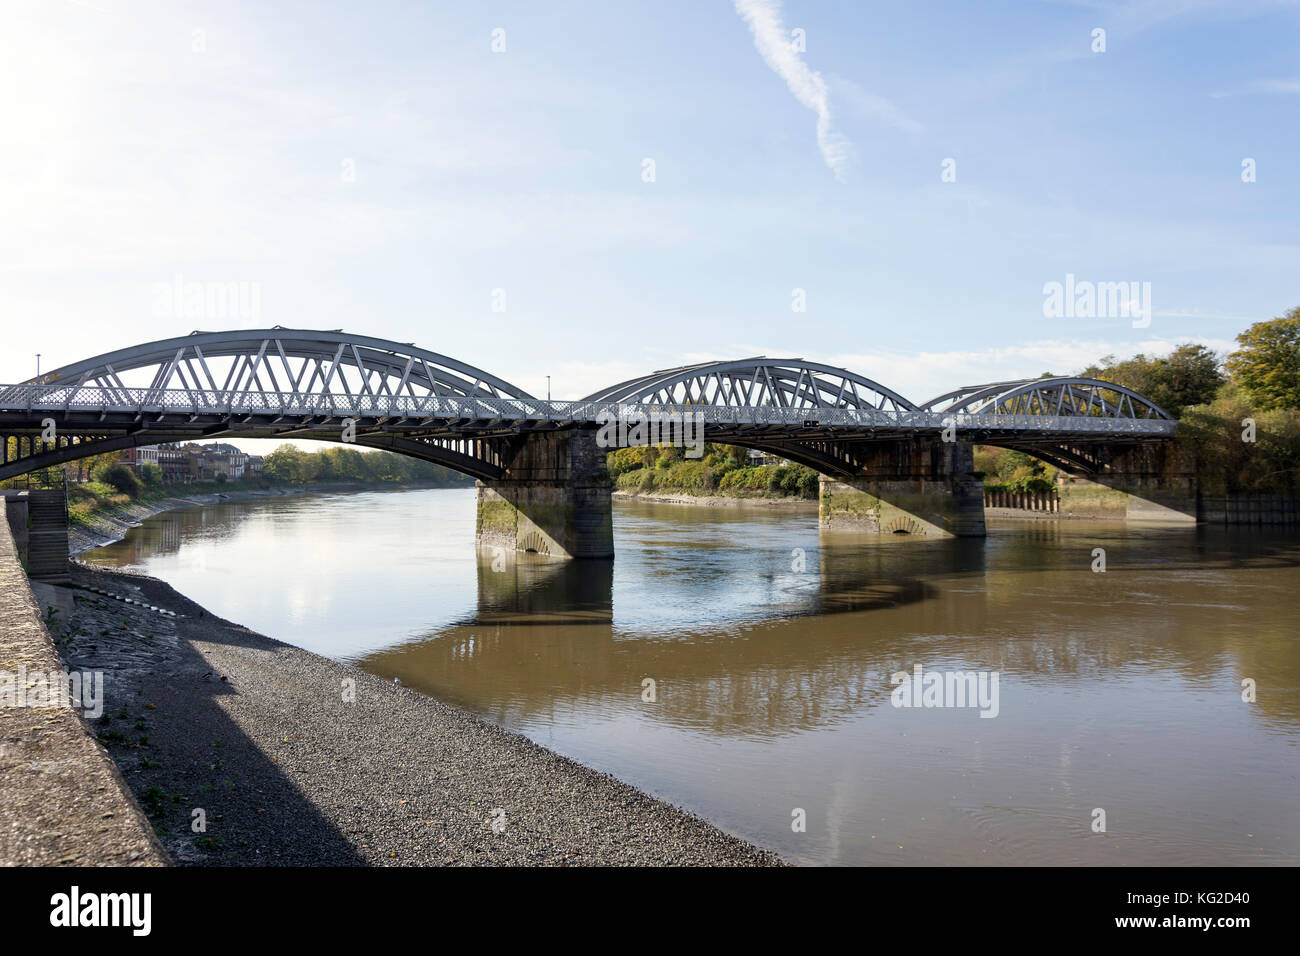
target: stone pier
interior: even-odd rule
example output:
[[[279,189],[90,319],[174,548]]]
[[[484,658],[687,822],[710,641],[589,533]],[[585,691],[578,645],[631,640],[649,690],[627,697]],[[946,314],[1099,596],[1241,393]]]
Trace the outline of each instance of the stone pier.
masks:
[[[964,442],[945,442],[939,439],[918,438],[893,441],[882,441],[863,446],[869,459],[858,476],[837,478],[821,477],[819,517],[823,527],[886,534],[894,533],[946,537],[979,537],[985,534],[982,480],[974,473],[972,445]]]
[[[534,552],[558,558],[613,558],[611,484],[605,466],[605,450],[597,446],[595,429],[575,429],[535,433],[517,438],[505,456],[503,478],[479,482],[476,531],[479,549]]]

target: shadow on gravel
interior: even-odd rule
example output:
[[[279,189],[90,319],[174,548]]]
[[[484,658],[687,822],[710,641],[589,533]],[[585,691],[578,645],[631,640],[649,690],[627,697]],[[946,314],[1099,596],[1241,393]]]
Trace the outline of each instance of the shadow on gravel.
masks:
[[[200,628],[204,640],[266,650],[266,642],[205,615],[194,603],[170,598],[166,606],[191,616],[179,620],[83,590],[91,581],[110,591],[150,601],[153,582],[127,575],[75,568],[72,593],[76,608],[69,623],[51,628],[69,669],[105,671],[105,715],[89,722],[114,759],[175,863],[182,865],[366,865],[355,845],[316,809],[285,771],[227,715],[221,701],[255,690],[216,672],[191,644],[185,632]]]

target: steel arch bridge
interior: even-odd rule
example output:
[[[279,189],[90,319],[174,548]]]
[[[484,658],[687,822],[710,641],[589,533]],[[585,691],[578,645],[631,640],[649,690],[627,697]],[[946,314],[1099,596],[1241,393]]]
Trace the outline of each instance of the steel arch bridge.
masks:
[[[865,446],[883,440],[954,434],[959,440],[1024,448],[1075,473],[1104,467],[1106,447],[1171,439],[1177,423],[1153,402],[1114,383],[1082,378],[1048,378],[965,387],[918,405],[863,375],[802,359],[757,357],[663,370],[604,389],[578,401],[545,401],[475,366],[412,345],[340,331],[276,329],[202,332],[126,348],[62,367],[25,382],[0,386],[1,479],[91,455],[135,446],[221,437],[340,440],[350,424],[357,445],[387,450],[441,464],[488,482],[502,478],[512,449],[531,433],[597,426],[613,418],[696,417],[707,439],[768,450],[831,475],[853,475],[862,463]],[[52,423],[54,441],[41,440]]]

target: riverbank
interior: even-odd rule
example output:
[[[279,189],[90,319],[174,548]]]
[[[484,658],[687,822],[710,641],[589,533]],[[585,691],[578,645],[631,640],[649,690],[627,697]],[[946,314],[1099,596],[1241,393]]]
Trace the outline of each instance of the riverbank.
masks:
[[[127,532],[148,518],[165,512],[186,508],[307,494],[354,493],[369,491],[396,491],[443,486],[422,484],[376,485],[360,483],[332,482],[262,488],[234,488],[228,491],[169,496],[131,501],[127,503],[103,507],[91,512],[69,526],[69,553],[74,556],[122,540]]]
[[[1082,515],[1063,512],[1034,511],[1029,509],[1005,508],[986,506],[984,512],[986,520],[1056,521],[1089,521],[1112,522],[1122,524],[1127,520],[1125,515],[1102,514],[1096,515]]]
[[[68,667],[105,670],[109,691],[105,717],[92,723],[173,859],[179,865],[774,865],[779,859],[661,801],[463,711],[351,667],[269,638],[213,615],[156,578],[77,566],[64,596],[71,615],[59,633]],[[96,593],[93,588],[140,602],[132,604]]]
[[[815,513],[818,508],[818,501],[793,497],[766,497],[708,496],[666,492],[639,492],[615,491],[611,494],[614,500],[635,501],[680,504],[717,508],[767,508],[788,511]]]

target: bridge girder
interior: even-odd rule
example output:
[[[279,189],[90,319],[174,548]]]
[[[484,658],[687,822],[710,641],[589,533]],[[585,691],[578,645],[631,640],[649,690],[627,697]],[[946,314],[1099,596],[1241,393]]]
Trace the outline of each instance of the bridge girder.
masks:
[[[389,451],[447,467],[480,480],[490,481],[502,477],[500,443],[506,439],[491,437],[402,436],[373,427],[358,426],[355,442],[344,442],[340,429],[321,430],[299,429],[294,436],[256,431],[193,433],[162,432],[144,428],[129,432],[83,434],[60,431],[57,443],[41,443],[36,434],[0,434],[0,480],[102,454],[141,446],[193,441],[204,438],[260,438],[293,437]],[[11,449],[8,439],[17,439],[17,448]]]

